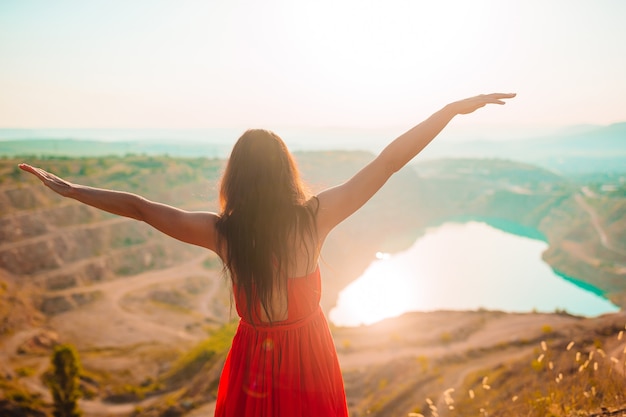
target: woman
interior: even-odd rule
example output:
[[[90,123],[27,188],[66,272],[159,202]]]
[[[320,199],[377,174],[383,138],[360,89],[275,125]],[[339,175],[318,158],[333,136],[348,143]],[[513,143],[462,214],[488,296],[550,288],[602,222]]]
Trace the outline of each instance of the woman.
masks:
[[[147,200],[134,194],[72,184],[40,169],[24,164],[20,168],[37,176],[44,184],[59,194],[112,213],[140,220],[177,239],[212,250],[221,258],[230,277],[240,322],[220,380],[215,415],[220,417],[271,416],[347,416],[346,398],[336,353],[326,320],[320,308],[320,276],[318,261],[324,240],[332,229],[366,203],[392,175],[419,153],[456,115],[470,113],[488,104],[501,104],[515,94],[482,95],[451,103],[393,141],[371,162],[346,182],[311,197],[305,192],[294,162],[283,141],[274,133],[263,130],[248,130],[235,144],[222,179],[220,194],[220,213],[190,212]]]

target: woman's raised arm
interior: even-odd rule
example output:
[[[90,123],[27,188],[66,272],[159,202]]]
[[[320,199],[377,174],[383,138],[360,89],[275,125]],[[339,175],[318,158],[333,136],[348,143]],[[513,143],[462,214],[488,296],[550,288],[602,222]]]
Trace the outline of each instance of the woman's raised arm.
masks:
[[[118,191],[96,188],[70,183],[42,169],[25,164],[19,164],[21,169],[34,175],[41,180],[44,185],[62,196],[74,199],[83,203],[108,212],[146,222],[163,233],[184,242],[204,247],[216,252],[216,233],[215,224],[218,217],[216,213],[206,212],[191,212],[148,200],[135,194]]]
[[[488,104],[505,104],[503,100],[515,97],[515,94],[507,94],[496,93],[485,95],[480,95],[448,104],[443,108],[393,141],[370,163],[362,169],[349,180],[341,185],[323,191],[319,195],[318,228],[322,238],[333,228],[360,208],[383,186],[390,176],[401,168],[426,147],[456,115],[470,113]]]

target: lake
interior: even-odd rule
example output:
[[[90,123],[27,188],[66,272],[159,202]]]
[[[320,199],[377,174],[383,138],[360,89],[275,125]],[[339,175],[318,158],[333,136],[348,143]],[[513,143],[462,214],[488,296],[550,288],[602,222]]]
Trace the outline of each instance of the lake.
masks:
[[[618,311],[617,307],[604,298],[560,277],[542,260],[541,255],[547,248],[546,242],[505,232],[481,222],[472,221],[465,223],[449,223],[430,229],[407,250],[396,254],[379,253],[363,275],[349,285],[339,294],[337,305],[330,311],[329,318],[334,324],[342,326],[353,326],[372,323],[411,311],[460,310],[475,310],[480,308],[513,312],[553,312],[558,309],[575,315],[592,316]]]

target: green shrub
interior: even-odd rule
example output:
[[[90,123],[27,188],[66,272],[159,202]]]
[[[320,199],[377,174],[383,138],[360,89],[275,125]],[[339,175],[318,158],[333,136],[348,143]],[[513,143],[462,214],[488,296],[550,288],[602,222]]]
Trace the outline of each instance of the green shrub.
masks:
[[[81,396],[79,385],[80,364],[78,359],[78,355],[74,348],[70,345],[57,345],[54,350],[51,361],[51,372],[48,374],[46,382],[51,391],[54,403],[53,408],[53,413],[54,417],[80,417],[82,414],[78,407],[78,401]]]

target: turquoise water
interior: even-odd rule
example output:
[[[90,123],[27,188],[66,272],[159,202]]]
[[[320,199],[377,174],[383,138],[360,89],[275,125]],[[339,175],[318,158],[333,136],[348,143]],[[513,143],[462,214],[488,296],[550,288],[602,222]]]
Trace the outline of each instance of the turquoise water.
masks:
[[[558,275],[541,259],[541,255],[547,248],[547,243],[538,239],[511,234],[481,222],[472,221],[465,223],[449,223],[430,229],[407,250],[393,255],[380,253],[363,274],[340,293],[337,304],[329,314],[330,320],[337,325],[352,326],[372,323],[411,311],[456,310],[473,310],[481,308],[514,312],[553,312],[557,309],[584,316],[595,316],[620,309],[595,292],[580,287]]]

